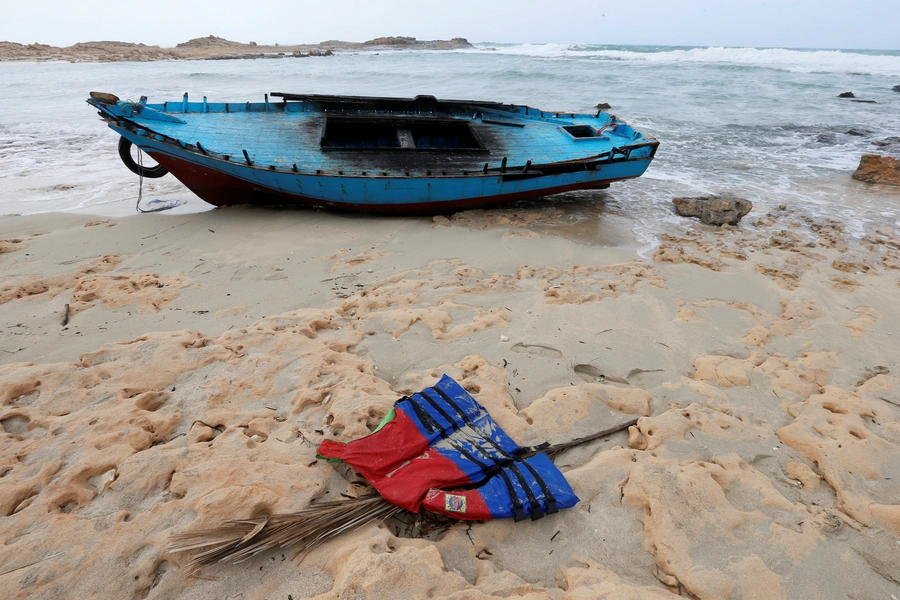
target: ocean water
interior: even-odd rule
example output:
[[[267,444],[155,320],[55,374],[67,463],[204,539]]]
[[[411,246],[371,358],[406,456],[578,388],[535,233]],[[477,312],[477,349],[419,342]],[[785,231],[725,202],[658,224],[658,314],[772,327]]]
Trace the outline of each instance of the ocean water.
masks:
[[[185,90],[196,100],[205,94],[212,101],[261,100],[265,92],[408,96],[431,94],[440,97],[507,101],[552,110],[592,112],[599,101],[611,104],[613,113],[662,141],[656,158],[643,178],[615,184],[607,191],[572,194],[553,200],[565,206],[567,221],[601,220],[631,229],[640,241],[651,239],[677,222],[669,203],[674,196],[725,193],[743,196],[760,206],[799,205],[811,214],[840,220],[857,234],[876,223],[900,223],[900,188],[866,185],[850,179],[862,153],[882,150],[872,143],[900,134],[900,94],[890,89],[900,83],[900,51],[811,50],[484,43],[465,51],[390,51],[342,54],[327,58],[91,64],[0,62],[0,215],[74,211],[113,216],[133,213],[139,182],[116,157],[116,137],[84,102],[91,90],[112,92],[122,98],[149,97],[151,102],[180,99]],[[170,177],[144,183],[144,197],[188,201],[177,212],[212,209]],[[855,103],[835,96],[847,90],[876,104]],[[596,242],[603,243],[600,224]],[[591,241],[590,226],[584,238]]]

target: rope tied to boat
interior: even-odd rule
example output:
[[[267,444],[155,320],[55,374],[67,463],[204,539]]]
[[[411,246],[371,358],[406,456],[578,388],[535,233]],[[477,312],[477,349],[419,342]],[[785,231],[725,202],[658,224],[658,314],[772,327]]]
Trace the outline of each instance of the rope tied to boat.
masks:
[[[138,196],[136,204],[136,211],[140,213],[155,212],[151,209],[146,210],[141,208],[143,182],[144,178],[143,173],[142,157],[143,153],[141,149],[138,146],[137,151],[137,163],[139,167],[139,189]]]
[[[140,213],[152,213],[167,210],[174,207],[171,205],[165,205],[154,208],[146,209],[141,207],[143,183],[144,178],[142,160],[143,153],[139,146],[137,149],[137,160],[139,180],[139,186],[138,197],[136,203],[136,211]]]
[[[597,129],[596,136],[600,136],[606,129],[610,128],[615,129],[618,125],[619,124],[614,122],[610,122]]]

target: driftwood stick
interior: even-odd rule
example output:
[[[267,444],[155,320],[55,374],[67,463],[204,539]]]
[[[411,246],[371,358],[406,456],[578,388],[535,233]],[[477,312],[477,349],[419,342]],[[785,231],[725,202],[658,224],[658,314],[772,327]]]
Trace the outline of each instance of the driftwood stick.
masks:
[[[62,321],[62,326],[64,327],[68,324],[69,320],[70,305],[67,303],[64,307]]]
[[[629,428],[637,423],[638,417],[631,420],[593,434],[567,442],[552,445],[538,451],[542,451],[552,458],[564,451],[596,440]],[[529,449],[530,454],[534,454],[536,449]]]
[[[14,572],[34,565],[39,563],[59,556],[65,553],[65,551],[57,551],[59,552],[52,553],[44,557],[26,564],[16,567],[0,572],[0,577],[1,577]]]

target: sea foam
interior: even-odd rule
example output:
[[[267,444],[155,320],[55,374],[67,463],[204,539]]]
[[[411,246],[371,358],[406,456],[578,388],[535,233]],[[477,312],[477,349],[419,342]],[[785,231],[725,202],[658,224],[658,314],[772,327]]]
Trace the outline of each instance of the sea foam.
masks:
[[[489,48],[498,53],[548,58],[586,58],[643,62],[660,64],[697,63],[759,67],[806,73],[847,73],[896,76],[900,77],[900,53],[890,52],[839,50],[801,50],[777,48],[723,47],[699,47],[695,48],[654,50],[647,48],[636,50],[625,50],[618,47],[571,44],[526,44],[513,45],[485,45],[479,47],[485,49]]]

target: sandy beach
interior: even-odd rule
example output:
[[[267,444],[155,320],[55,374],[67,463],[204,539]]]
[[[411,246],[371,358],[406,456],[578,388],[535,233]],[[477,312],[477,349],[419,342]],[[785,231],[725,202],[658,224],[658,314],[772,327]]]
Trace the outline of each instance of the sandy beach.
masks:
[[[840,223],[809,215],[799,206],[756,207],[737,227],[714,228],[687,219],[640,254],[628,231],[607,230],[605,239],[585,244],[576,225],[561,225],[552,203],[429,218],[388,219],[306,210],[223,209],[204,213],[113,218],[60,214],[0,217],[0,598],[484,598],[842,598],[890,600],[900,596],[900,232],[889,225],[850,237]],[[299,510],[311,503],[364,493],[314,453],[322,439],[352,440],[371,432],[399,396],[430,386],[445,372],[460,381],[519,443],[562,442],[640,416],[637,426],[561,456],[557,461],[582,502],[539,521],[459,524],[430,539],[410,539],[392,522],[369,526],[320,547],[298,564],[289,551],[267,553],[245,563],[218,565],[188,578],[184,556],[166,552],[170,535],[239,518]]]

